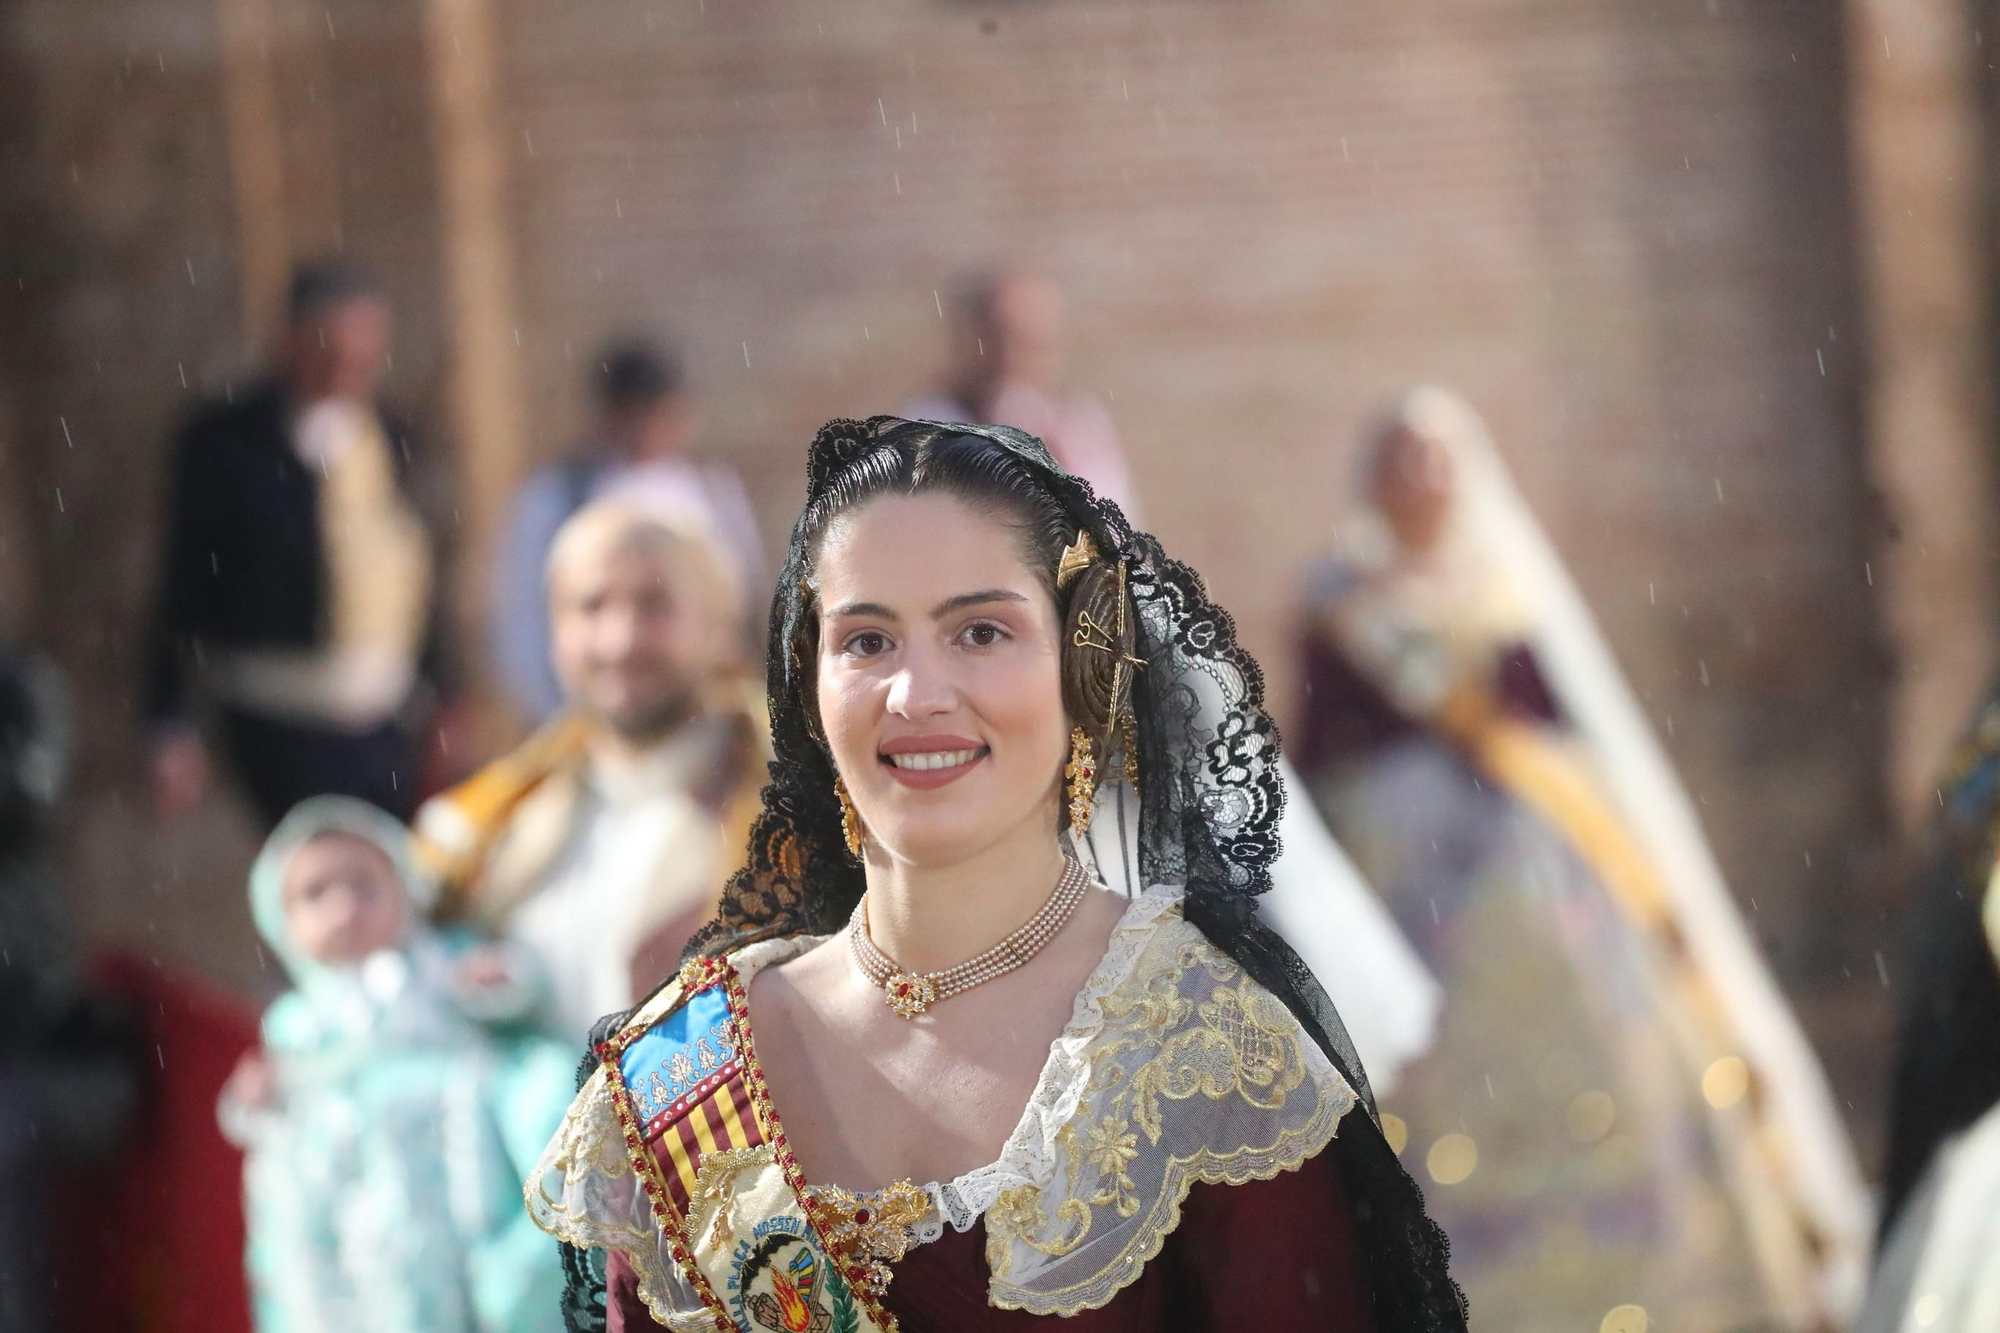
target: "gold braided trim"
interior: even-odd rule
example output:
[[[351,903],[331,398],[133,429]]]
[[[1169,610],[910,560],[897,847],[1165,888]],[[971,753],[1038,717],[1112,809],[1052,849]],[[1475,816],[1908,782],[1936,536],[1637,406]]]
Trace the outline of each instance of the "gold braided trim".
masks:
[[[665,1289],[668,1269],[659,1261],[662,1247],[658,1221],[643,1210],[634,1211],[632,1225],[621,1225],[576,1209],[547,1193],[546,1178],[550,1171],[562,1171],[566,1188],[593,1172],[638,1194],[642,1189],[613,1103],[615,1091],[601,1068],[583,1088],[537,1171],[523,1185],[528,1214],[538,1227],[556,1240],[580,1250],[595,1249],[623,1254],[634,1270],[641,1298],[654,1319],[676,1333],[701,1333],[718,1328],[733,1330],[733,1323],[719,1325],[711,1310],[695,1314],[660,1305],[648,1293]]]
[[[626,1048],[708,979],[698,959],[645,1003],[614,1036],[598,1048],[599,1066],[574,1102],[555,1138],[523,1188],[528,1210],[537,1226],[561,1242],[579,1248],[621,1252],[634,1268],[640,1297],[654,1319],[677,1333],[711,1329],[732,1333],[736,1325],[693,1260],[693,1250],[682,1219],[675,1213],[655,1155],[643,1143],[638,1115],[623,1081],[620,1060]],[[562,1172],[565,1196],[591,1173],[644,1194],[645,1204],[626,1225],[592,1217],[547,1194],[547,1175]],[[663,1306],[651,1293],[667,1291],[668,1273],[661,1251],[672,1254],[672,1269],[706,1307],[700,1315]]]

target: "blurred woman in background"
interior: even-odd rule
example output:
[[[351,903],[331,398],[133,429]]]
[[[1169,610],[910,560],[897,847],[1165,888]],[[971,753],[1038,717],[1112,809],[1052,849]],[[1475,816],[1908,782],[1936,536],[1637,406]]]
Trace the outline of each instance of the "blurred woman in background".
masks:
[[[1485,1328],[1814,1328],[1852,1308],[1868,1239],[1868,1198],[1818,1064],[1740,920],[1688,800],[1557,556],[1512,485],[1476,413],[1449,393],[1424,387],[1400,399],[1367,440],[1367,508],[1310,577],[1304,620],[1306,701],[1297,759],[1334,828],[1445,986],[1447,1001],[1438,1046],[1405,1073],[1388,1118],[1429,1171],[1431,1205],[1453,1241],[1455,1265]]]

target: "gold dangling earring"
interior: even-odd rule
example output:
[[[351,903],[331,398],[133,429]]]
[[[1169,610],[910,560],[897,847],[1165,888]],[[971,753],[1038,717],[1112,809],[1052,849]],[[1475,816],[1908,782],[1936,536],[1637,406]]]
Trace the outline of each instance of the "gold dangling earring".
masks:
[[[858,813],[844,785],[844,780],[836,776],[834,790],[841,809],[842,832],[847,849],[856,860],[863,860],[862,828]]]
[[[1070,758],[1064,770],[1068,789],[1069,823],[1073,839],[1081,839],[1089,826],[1095,789],[1095,761],[1092,743],[1081,727],[1072,729]]]

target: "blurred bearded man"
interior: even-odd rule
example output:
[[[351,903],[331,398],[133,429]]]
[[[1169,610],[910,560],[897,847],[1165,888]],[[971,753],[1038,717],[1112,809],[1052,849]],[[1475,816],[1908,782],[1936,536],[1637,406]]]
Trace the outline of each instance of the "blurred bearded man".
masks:
[[[445,912],[512,939],[538,954],[550,983],[549,1028],[555,1035],[581,1042],[596,1019],[629,1006],[672,971],[688,938],[710,917],[727,876],[740,864],[769,748],[760,694],[745,672],[740,621],[742,597],[725,561],[699,533],[610,500],[587,506],[565,523],[552,544],[546,572],[554,666],[565,691],[566,710],[512,753],[424,807],[417,826],[431,864],[446,885]]]

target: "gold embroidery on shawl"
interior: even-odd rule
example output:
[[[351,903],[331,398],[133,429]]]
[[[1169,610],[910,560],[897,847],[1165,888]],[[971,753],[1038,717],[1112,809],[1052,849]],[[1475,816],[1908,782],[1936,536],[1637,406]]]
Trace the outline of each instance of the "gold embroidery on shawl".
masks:
[[[1002,1191],[985,1216],[988,1233],[988,1260],[992,1278],[1005,1278],[1013,1268],[1010,1242],[1017,1241],[1053,1258],[1066,1255],[1080,1245],[1090,1229],[1090,1205],[1081,1199],[1069,1198],[1058,1209],[1058,1219],[1075,1228],[1071,1233],[1060,1235],[1051,1240],[1040,1240],[1037,1235],[1049,1225],[1041,1203],[1041,1191],[1033,1185],[1021,1185]]]
[[[1024,1184],[1003,1191],[986,1214],[988,1265],[995,1283],[989,1299],[997,1307],[1063,1315],[1101,1306],[1135,1278],[1176,1226],[1187,1191],[1197,1182],[1239,1184],[1295,1169],[1324,1148],[1355,1097],[1341,1080],[1313,1080],[1302,1043],[1308,1039],[1287,1009],[1204,938],[1176,933],[1170,952],[1153,967],[1142,966],[1100,1004],[1106,1023],[1088,1050],[1091,1072],[1083,1103],[1054,1136],[1067,1168],[1065,1195],[1051,1220],[1041,1188]],[[1311,1097],[1311,1105],[1275,1127],[1259,1116],[1253,1123],[1271,1130],[1271,1142],[1224,1146],[1198,1143],[1181,1155],[1167,1139],[1163,1103],[1204,1099],[1264,1112],[1281,1113],[1299,1096]],[[1121,1225],[1129,1234],[1096,1271],[1051,1292],[1006,1282],[1015,1270],[1015,1243],[1057,1260],[1076,1252],[1091,1236]],[[1159,1154],[1168,1160],[1158,1191],[1150,1194],[1134,1179],[1133,1165]],[[1211,989],[1207,999],[1192,998],[1190,973],[1204,973]]]

